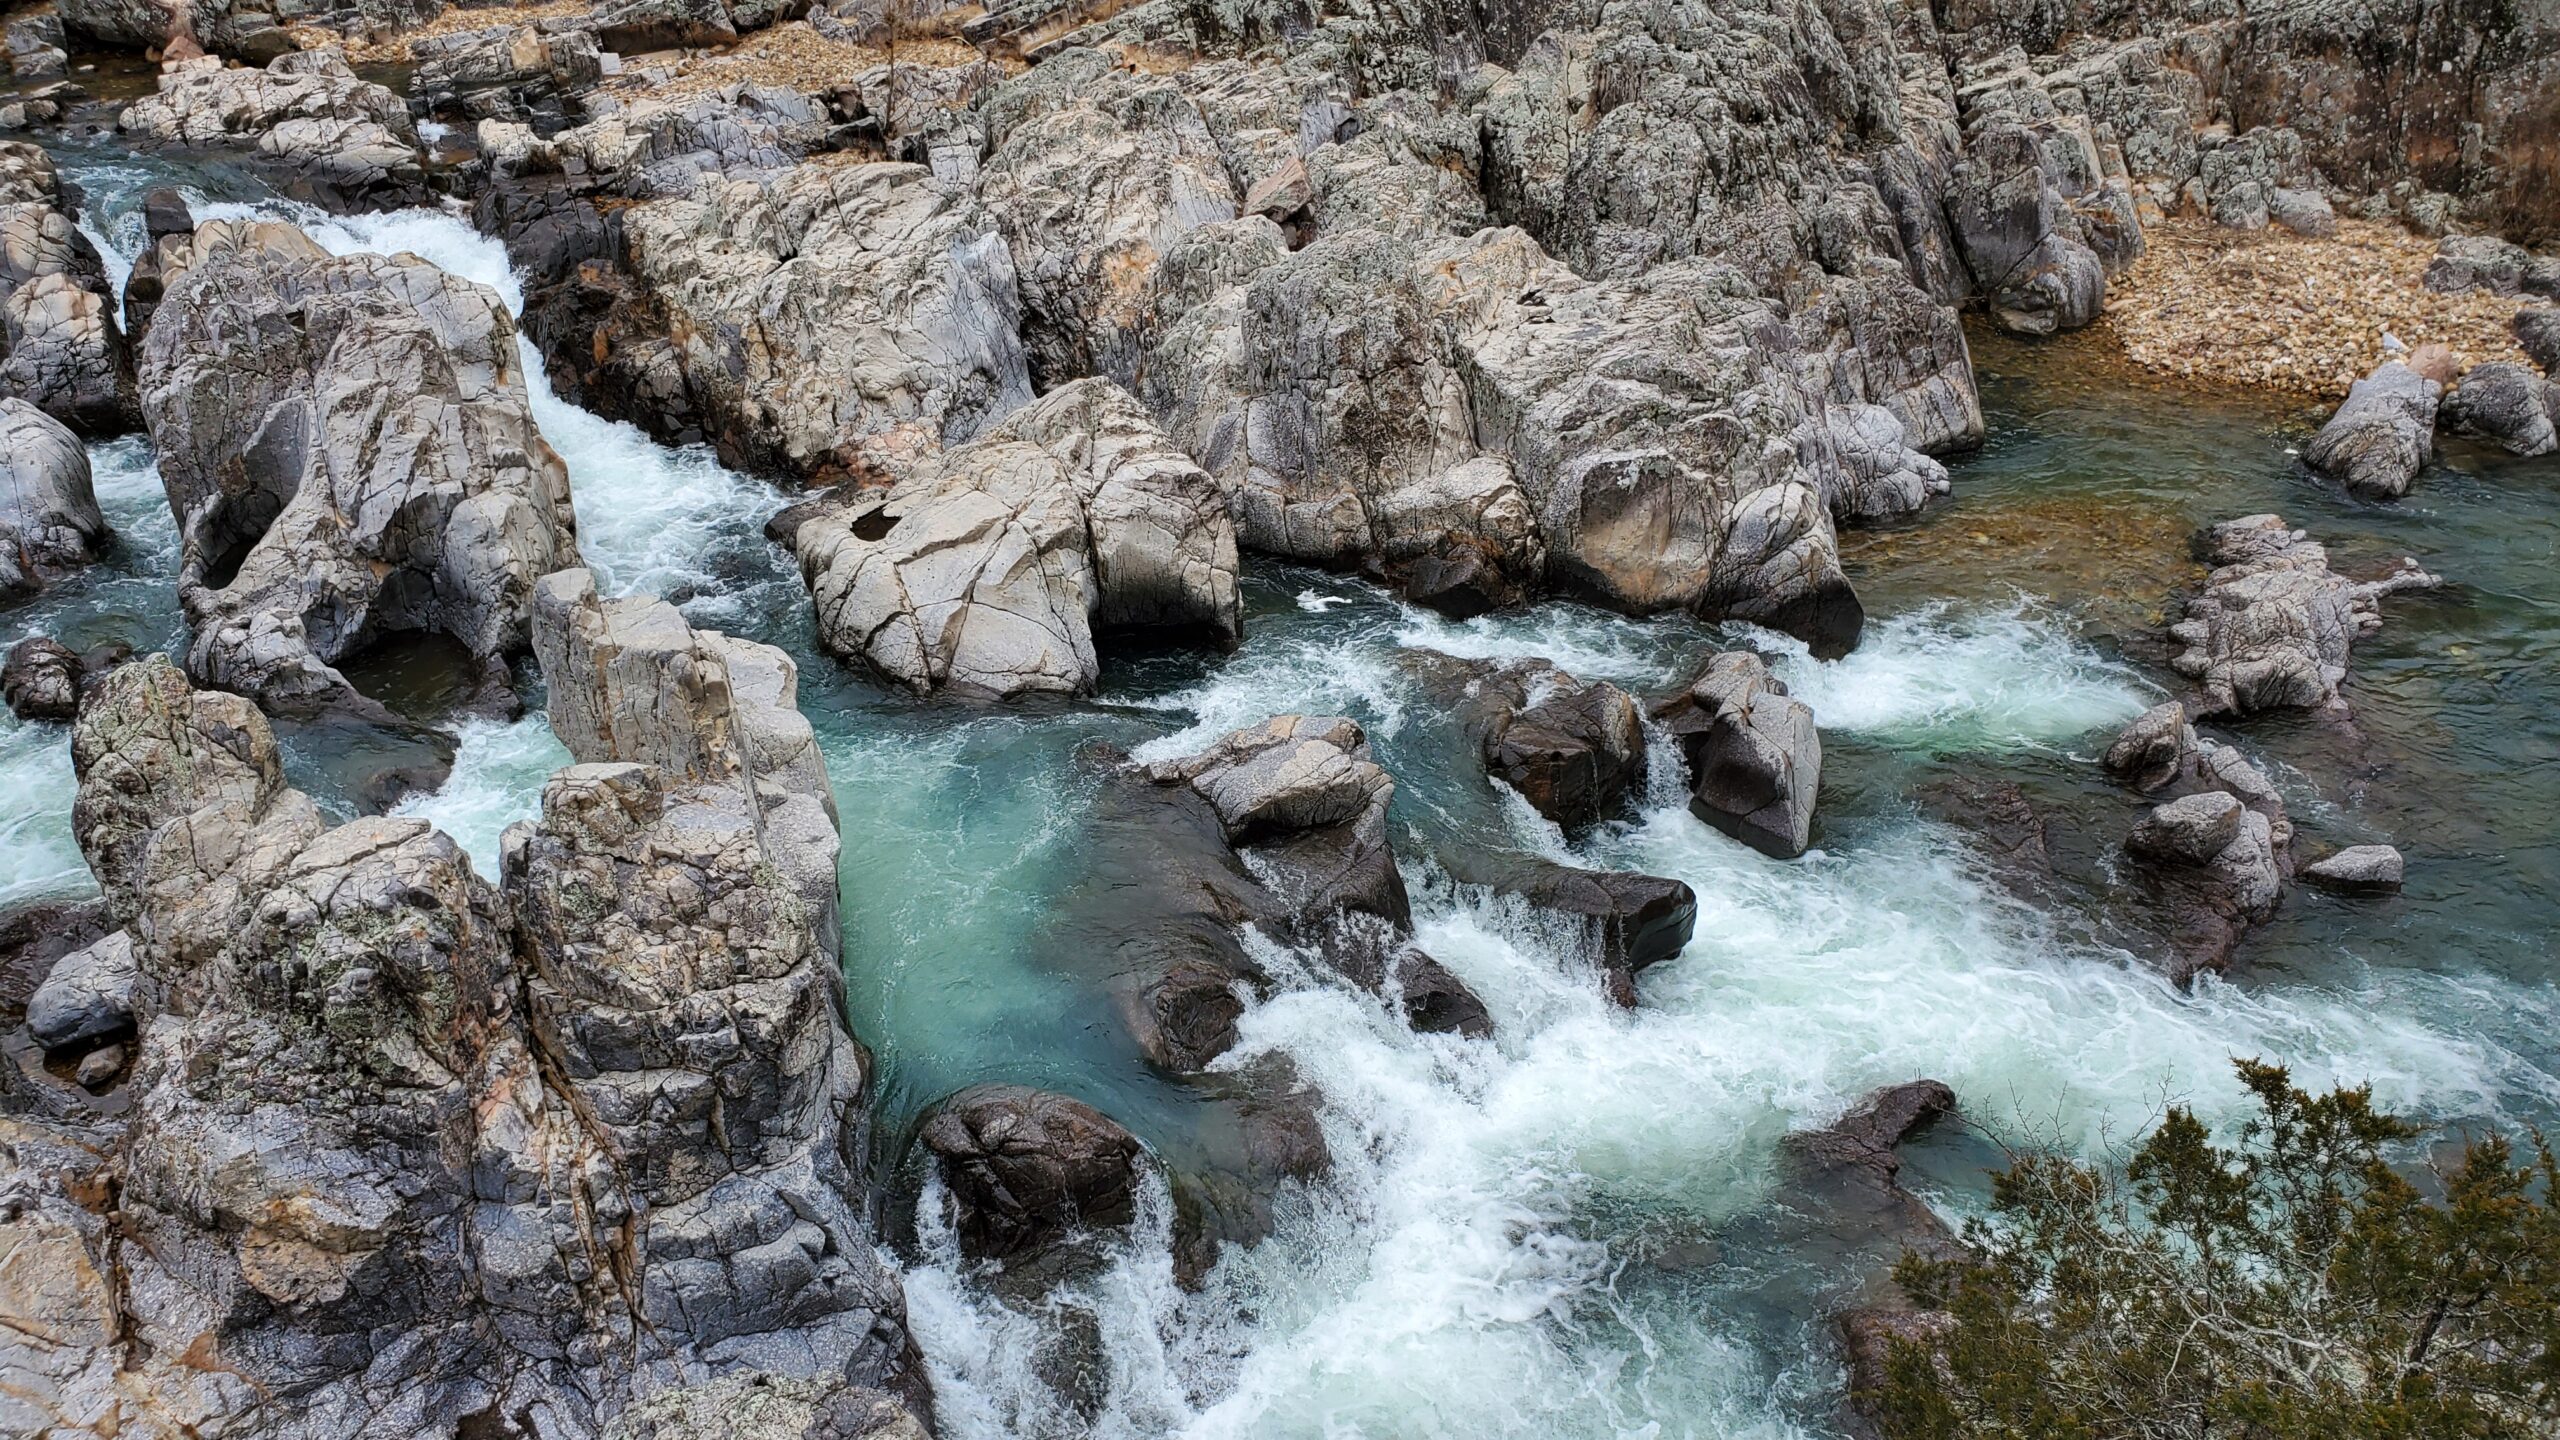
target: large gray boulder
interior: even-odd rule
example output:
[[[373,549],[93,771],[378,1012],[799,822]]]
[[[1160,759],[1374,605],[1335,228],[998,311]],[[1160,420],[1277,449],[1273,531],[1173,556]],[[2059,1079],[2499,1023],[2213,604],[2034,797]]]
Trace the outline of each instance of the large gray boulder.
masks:
[[[2171,665],[2200,687],[2196,716],[2287,708],[2344,710],[2339,690],[2354,641],[2381,628],[2380,600],[2393,592],[2437,587],[2441,581],[2405,559],[2387,574],[2373,581],[2354,582],[2331,571],[2325,548],[2270,514],[2217,524],[2207,535],[2207,558],[2215,565],[2202,592],[2186,602],[2184,617],[2169,627],[2169,638],[2180,647]]]
[[[1174,446],[1119,386],[1098,378],[1059,388],[971,441],[918,463],[894,489],[862,496],[802,522],[792,537],[816,606],[822,643],[915,690],[995,700],[1033,693],[1085,694],[1099,677],[1094,635],[1116,629],[1159,630],[1232,645],[1241,635],[1235,531],[1217,485]]]
[[[2181,984],[2203,969],[2225,969],[2243,930],[2275,913],[2290,865],[2271,819],[2228,791],[2207,790],[2158,804],[2128,835],[2123,848],[2134,864],[2133,879],[2163,918],[2170,934],[2165,969]]]
[[[2485,441],[2517,455],[2532,456],[2560,451],[2560,428],[2555,428],[2555,417],[2560,417],[2560,384],[2521,364],[2499,360],[2478,365],[2465,372],[2440,406],[2438,422],[2451,433]]]
[[[2390,499],[2405,495],[2420,468],[2434,455],[2433,436],[2443,385],[2437,380],[2397,360],[2385,363],[2351,387],[2348,397],[2303,450],[2303,458],[2310,466],[2339,480],[2355,493],[2369,498]]]
[[[133,1028],[141,976],[129,932],[117,931],[89,946],[61,958],[26,1003],[25,1021],[30,1037],[50,1051],[87,1051],[121,1036]]]
[[[566,468],[533,421],[511,319],[498,295],[411,255],[331,257],[295,228],[270,222],[211,222],[199,227],[181,255],[162,244],[167,286],[143,347],[142,396],[182,539],[181,596],[196,634],[187,665],[197,678],[290,709],[365,706],[335,665],[370,645],[411,632],[442,633],[462,645],[495,684],[508,656],[526,649],[533,582],[577,560]]]
[[[2439,241],[2437,254],[2424,273],[2423,282],[2428,290],[2444,293],[2484,292],[2501,297],[2529,296],[2547,300],[2560,299],[2560,255],[2537,255],[2521,246],[2493,235],[2447,235]]]
[[[1786,859],[1800,855],[1809,847],[1821,767],[1820,741],[1812,707],[1792,697],[1758,656],[1744,651],[1718,654],[1684,692],[1654,707],[1654,717],[1679,743],[1688,762],[1693,790],[1691,809],[1705,820],[1766,854]]]
[[[1614,815],[1642,785],[1648,755],[1643,710],[1629,693],[1609,682],[1585,682],[1542,659],[1503,664],[1461,661],[1423,650],[1413,656],[1435,696],[1451,706],[1461,726],[1476,743],[1487,773],[1510,787],[1544,817],[1571,831]]]
[[[425,198],[423,154],[405,103],[394,91],[359,79],[328,51],[288,56],[262,68],[227,68],[210,57],[187,62],[163,72],[157,92],[128,106],[117,123],[123,132],[147,144],[242,155],[276,178],[291,195],[334,209],[351,210],[417,202]]]
[[[2085,327],[2097,318],[2103,306],[2108,268],[2096,250],[2075,203],[2100,192],[2093,151],[2084,131],[1999,119],[1976,125],[1967,138],[1948,209],[1966,265],[1999,325],[2014,332],[2042,335]]]
[[[2375,844],[2346,847],[2301,870],[2301,879],[2317,886],[2346,893],[2384,893],[2397,891],[2403,883],[2404,863],[2402,855],[2394,846]]]
[[[673,336],[672,362],[682,391],[707,433],[738,463],[812,477],[896,478],[900,467],[974,438],[1033,397],[1018,330],[1021,312],[1012,259],[984,209],[913,164],[828,164],[793,167],[768,180],[705,174],[686,190],[627,209],[620,217],[629,267],[661,336]],[[636,126],[613,130],[640,142]],[[666,142],[647,138],[648,154]]]
[[[90,563],[113,538],[95,496],[87,453],[77,436],[48,414],[22,398],[0,397],[0,600],[33,593],[53,578]]]
[[[115,301],[102,258],[80,229],[48,153],[31,144],[0,140],[0,396],[28,402],[84,436],[111,436],[132,429],[136,419],[132,354],[115,319]]]

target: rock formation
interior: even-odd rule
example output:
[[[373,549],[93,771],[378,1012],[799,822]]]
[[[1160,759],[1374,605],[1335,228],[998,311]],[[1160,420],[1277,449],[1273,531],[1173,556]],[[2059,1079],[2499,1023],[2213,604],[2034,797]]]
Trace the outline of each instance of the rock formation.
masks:
[[[83,436],[111,436],[131,429],[136,419],[132,355],[115,320],[115,302],[102,257],[76,226],[74,198],[65,193],[48,153],[31,144],[0,140],[0,397],[27,402]],[[12,464],[24,467],[23,450],[43,443],[12,433],[9,448]]]
[[[508,655],[524,651],[534,581],[577,560],[566,468],[534,425],[509,315],[495,294],[410,255],[331,257],[296,229],[276,223],[210,221],[182,249],[161,243],[165,294],[152,319],[142,359],[142,397],[183,544],[180,591],[196,636],[187,660],[191,675],[289,710],[366,706],[335,666],[368,647],[413,632],[440,632],[461,644],[499,687]]]
[[[2434,455],[2433,436],[2446,373],[2422,371],[2395,360],[2387,362],[2352,387],[2347,398],[2302,452],[2307,464],[2338,479],[2357,495],[2390,500],[2405,495],[2420,468]]]
[[[2354,582],[2330,571],[2326,549],[2272,515],[2257,515],[2216,525],[2205,537],[2206,558],[2215,566],[2200,594],[2187,601],[2183,618],[2169,627],[2169,637],[2180,648],[2170,663],[2200,688],[2199,716],[2280,708],[2345,710],[2339,690],[2354,641],[2381,628],[2380,599],[2398,591],[2434,588],[2442,583],[2405,558],[2382,579]]]
[[[2268,777],[2233,746],[2198,736],[2182,703],[2171,701],[2147,711],[2120,734],[2101,762],[2109,776],[2160,801],[2126,838],[2123,847],[2133,864],[2127,874],[2147,923],[2164,937],[2167,973],[2182,984],[2201,969],[2225,969],[2245,928],[2271,917],[2292,874],[2294,826],[2278,791]]]
[[[2519,456],[2537,456],[2560,450],[2560,384],[2518,363],[2501,361],[2480,364],[2466,371],[2440,405],[2438,421],[2450,433],[2485,441]]]
[[[1647,757],[1643,712],[1630,694],[1608,682],[1585,683],[1548,662],[1537,660],[1501,664],[1460,661],[1425,651],[1414,656],[1434,694],[1453,706],[1460,724],[1476,745],[1488,774],[1508,785],[1544,817],[1571,831],[1615,814],[1642,783]]]
[[[89,458],[77,435],[35,405],[16,397],[0,397],[0,601],[37,592],[49,581],[94,560],[113,537],[94,494]]]
[[[1075,1232],[1125,1225],[1135,1216],[1142,1147],[1130,1133],[1092,1107],[1069,1098],[1016,1085],[980,1085],[942,1100],[924,1120],[918,1139],[936,1157],[946,1189],[953,1227],[967,1255],[999,1258],[1048,1247]]]
[[[288,194],[334,209],[351,210],[418,202],[426,195],[417,133],[402,99],[388,89],[358,79],[335,52],[319,51],[282,56],[261,69],[229,69],[209,57],[181,64],[163,74],[158,92],[132,103],[119,120],[121,130],[144,143],[241,155],[275,178]]]
[[[1744,651],[1718,654],[1683,693],[1654,706],[1653,716],[1682,746],[1693,786],[1692,810],[1703,819],[1765,853],[1784,859],[1801,855],[1809,847],[1821,768],[1820,739],[1811,707],[1791,697],[1758,656]]]
[[[792,538],[814,598],[822,643],[914,690],[997,700],[1032,693],[1082,694],[1091,690],[1100,676],[1094,634],[1114,630],[1156,630],[1232,645],[1241,635],[1234,528],[1215,484],[1158,431],[1124,390],[1097,378],[1062,387],[993,426],[977,439],[922,462],[891,490],[858,495],[799,524]]]
[[[2396,847],[2371,844],[2344,848],[2302,869],[2301,878],[2307,883],[2346,893],[2389,893],[2401,888],[2405,861]]]
[[[669,1388],[764,1373],[791,1384],[916,1387],[896,1278],[879,1264],[858,1205],[862,1054],[843,1030],[812,916],[762,845],[745,787],[632,763],[575,765],[553,778],[542,818],[509,834],[504,891],[477,878],[457,846],[419,820],[364,819],[328,830],[307,798],[284,783],[268,724],[245,698],[195,689],[157,656],[112,672],[75,727],[76,832],[105,892],[108,912],[133,960],[130,1009],[141,1028],[128,1117],[92,1135],[16,1133],[0,1250],[45,1264],[0,1273],[11,1312],[46,1322],[11,1334],[12,1407],[39,1432],[182,1414],[200,1434],[466,1436],[502,1417],[541,1413],[551,1433],[591,1437],[631,1401]],[[53,967],[65,996],[93,970],[74,958]],[[668,729],[699,720],[707,752],[720,717],[660,715]]]

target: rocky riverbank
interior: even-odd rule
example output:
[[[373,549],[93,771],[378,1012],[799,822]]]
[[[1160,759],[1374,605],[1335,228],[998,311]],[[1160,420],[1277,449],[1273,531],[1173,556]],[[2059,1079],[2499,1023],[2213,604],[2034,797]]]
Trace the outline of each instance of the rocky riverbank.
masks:
[[[1680,1180],[1580,1178],[1712,1116],[1738,1204],[1690,1207],[1673,1229],[1788,1195],[1790,1256],[1821,1232],[1956,1243],[1897,1176],[1902,1138],[2003,1078],[1985,1062],[1862,1031],[1733,1105],[1715,1066],[1615,1074],[1682,994],[1747,992],[1731,966],[1937,970],[1885,997],[1834,971],[1722,1042],[1781,1045],[1852,1010],[1997,1022],[2003,1002],[2099,984],[2116,1012],[2194,1025],[2253,938],[2302,915],[2295,875],[2372,905],[2430,862],[2329,823],[2220,730],[2272,711],[2349,732],[2351,659],[2437,575],[2218,506],[2188,564],[2159,520],[2061,500],[1965,525],[1967,569],[2027,574],[2054,527],[2143,585],[2117,641],[2177,697],[2144,713],[2112,657],[2100,706],[1982,748],[2097,793],[2062,824],[2005,775],[1941,794],[2021,897],[2077,892],[2103,941],[2051,967],[1958,864],[1870,838],[1900,807],[1858,679],[1878,648],[1865,588],[1963,497],[1958,466],[1996,447],[1973,347],[1989,326],[2048,348],[2107,320],[2135,362],[2193,379],[2356,392],[2307,457],[2363,496],[2405,494],[2445,428],[2548,453],[2555,407],[2544,329],[2506,327],[2555,277],[2534,253],[2478,233],[2420,251],[2391,224],[2549,240],[2548,19],[2477,15],[2466,91],[2441,82],[2448,41],[2305,0],[2198,16],[1844,0],[1614,6],[1012,4],[981,10],[649,0],[458,12],[368,0],[295,16],[137,0],[65,0],[53,26],[7,32],[53,145],[244,187],[255,219],[153,193],[129,216],[94,214],[37,143],[0,146],[1,411],[27,451],[0,506],[13,595],[72,593],[115,555],[85,438],[150,445],[171,531],[156,654],[29,640],[0,689],[75,767],[70,826],[101,903],[14,919],[0,1103],[0,1419],[36,1435],[601,1440],[733,1421],[817,1440],[926,1430],[937,1359],[966,1431],[1083,1434],[1129,1384],[1131,1347],[1224,1356],[1126,1428],[1153,1435],[1237,1392],[1238,1328],[1363,1284],[1255,1288],[1279,1251],[1501,1257],[1480,1296],[1536,1271],[1554,1294],[1496,1312],[1555,1318]],[[1073,873],[1009,937],[1039,964],[1046,1025],[1122,1065],[1118,1090],[1048,1056],[892,1099],[843,1002],[888,962],[852,938],[850,836],[900,820],[821,735],[833,709],[889,714],[956,747],[922,768],[968,776],[973,745],[1045,746],[1055,788],[941,804],[950,829],[1017,805]],[[666,596],[616,593],[558,438],[596,424],[560,400],[789,488]],[[348,788],[308,758],[418,744],[445,760],[510,728],[537,672],[549,755],[483,853],[391,800],[448,783],[441,762]],[[1249,679],[1254,629],[1357,602],[1391,613],[1394,639],[1311,646],[1243,706],[1143,693],[1165,669]],[[1677,640],[1677,662],[1612,678],[1613,651],[1482,654],[1503,627],[1568,615]],[[392,231],[282,209],[279,194],[354,216],[451,195],[509,259],[475,281],[397,240],[459,219],[416,209]],[[118,108],[78,94],[50,37],[154,53],[156,92]],[[969,893],[912,928],[961,931],[1005,903],[1019,854],[951,878]],[[1443,1204],[1378,1199],[1397,1163],[1461,1188],[1490,1153],[1520,1165]],[[458,699],[419,721],[373,693],[384,671],[443,671]],[[1014,1413],[972,1387],[1026,1326],[1040,1331]],[[1590,1122],[1504,1111],[1602,1075]],[[1496,1397],[1573,1342],[1442,1382]],[[142,235],[120,298],[86,224]],[[988,1325],[928,1357],[917,1334],[983,1302]],[[1827,1135],[1778,1141],[1915,1072]],[[1940,938],[1896,946],[1900,927],[1973,904]],[[2114,503],[2158,462],[2117,452]],[[790,619],[740,602],[772,572]]]

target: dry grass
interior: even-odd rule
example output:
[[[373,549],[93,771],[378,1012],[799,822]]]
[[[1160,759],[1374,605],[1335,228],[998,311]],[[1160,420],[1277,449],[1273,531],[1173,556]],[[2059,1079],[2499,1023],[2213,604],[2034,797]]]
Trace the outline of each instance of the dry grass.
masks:
[[[2521,357],[2508,328],[2519,302],[2480,294],[2444,295],[2426,290],[2419,281],[2434,253],[2435,243],[2389,224],[2341,220],[2335,238],[2312,241],[2275,228],[2260,232],[2233,231],[2192,219],[2171,219],[2146,226],[2146,255],[2109,285],[2105,324],[2133,363],[2154,372],[2218,384],[2239,384],[2334,398],[2385,358],[2381,335],[2387,329],[2413,348],[2432,341],[2449,345],[2463,365]]]
[[[829,40],[805,23],[796,22],[757,31],[727,50],[689,50],[669,67],[650,66],[648,77],[629,71],[607,85],[610,89],[643,92],[654,97],[675,97],[705,93],[743,82],[778,86],[810,94],[835,89],[863,70],[890,60],[887,48]],[[978,63],[981,57],[974,48],[955,39],[930,36],[901,40],[895,54],[901,65],[942,68]],[[654,72],[669,71],[662,80]]]

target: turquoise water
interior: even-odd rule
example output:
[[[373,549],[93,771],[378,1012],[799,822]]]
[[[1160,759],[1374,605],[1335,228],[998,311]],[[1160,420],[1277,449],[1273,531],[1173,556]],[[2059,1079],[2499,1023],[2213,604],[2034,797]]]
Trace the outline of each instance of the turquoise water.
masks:
[[[1078,1094],[1118,1116],[1178,1165],[1205,1150],[1215,1108],[1145,1068],[1054,932],[1061,901],[1108,878],[1080,842],[1103,748],[1162,755],[1284,710],[1357,716],[1400,783],[1394,816],[1426,946],[1488,1001],[1491,1040],[1409,1034],[1373,999],[1268,956],[1299,981],[1252,1005],[1234,1063],[1281,1054],[1320,1089],[1335,1174],[1284,1196],[1272,1238],[1229,1253],[1196,1294],[1175,1287],[1162,1196],[1097,1272],[1029,1310],[999,1298],[954,1253],[925,1203],[900,1256],[948,1435],[1827,1435],[1840,1379],[1818,1313],[1864,1266],[1834,1249],[1790,1239],[1771,1164],[1781,1134],[1828,1120],[1872,1086],[1930,1074],[1955,1086],[1978,1123],[2098,1152],[2176,1099],[2228,1111],[2231,1055],[2281,1057],[2311,1081],[2372,1080],[2385,1101],[2442,1123],[2560,1117],[2560,1002],[2551,947],[2560,466],[2453,452],[2402,507],[2363,507],[2294,472],[2284,450],[2307,432],[2290,406],[2211,400],[2129,381],[2086,344],[2033,348],[1979,339],[1993,442],[1955,469],[1955,498],[1908,528],[1855,538],[1849,560],[1875,622],[1857,653],[1826,664],[1773,635],[1559,605],[1460,624],[1416,611],[1353,579],[1257,562],[1247,578],[1247,641],[1232,655],[1114,655],[1093,703],[980,710],[890,694],[815,651],[800,583],[760,526],[786,498],[763,483],[565,406],[537,387],[536,415],[571,467],[585,553],[609,587],[666,594],[697,622],[772,641],[797,654],[843,814],[847,976],[853,1026],[879,1054],[878,1145],[892,1167],[918,1110],[961,1084],[1012,1079]],[[2169,684],[2151,635],[2165,596],[2197,575],[2185,539],[2199,523],[2275,507],[2349,562],[2411,554],[2459,583],[2443,597],[2398,597],[2350,683],[2356,728],[2254,723],[2236,737],[2287,786],[2309,847],[2388,838],[2411,856],[2403,897],[2351,904],[2299,893],[2222,978],[2181,994],[2113,942],[2104,892],[2074,883],[2021,899],[1918,796],[1951,775],[2013,778],[2094,854],[2136,811],[2091,777],[2090,757]],[[1636,814],[1571,842],[1487,782],[1449,720],[1411,678],[1411,651],[1547,659],[1645,692],[1671,689],[1717,647],[1760,644],[1823,723],[1827,765],[1817,852],[1792,863],[1762,858],[1689,817],[1667,767]],[[1440,884],[1432,856],[1462,842],[1682,877],[1700,893],[1697,940],[1643,976],[1638,1010],[1607,1005],[1583,956],[1522,915]],[[0,632],[175,644],[174,547],[143,444],[93,451],[124,549],[108,566],[0,617]],[[404,806],[452,830],[483,866],[564,755],[535,710],[525,721],[463,725],[452,779]],[[0,722],[11,897],[86,886],[69,834],[64,730]],[[411,249],[517,298],[500,249],[448,214],[303,220],[333,248]],[[122,241],[148,165],[75,155],[100,236]],[[1975,1203],[1982,1146],[1957,1132],[1924,1144],[1914,1168],[1951,1211]],[[1068,1341],[1087,1347],[1089,1380],[1071,1401],[1040,1378]],[[291,214],[234,176],[186,174],[201,196]]]

